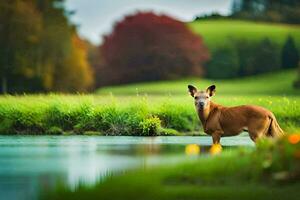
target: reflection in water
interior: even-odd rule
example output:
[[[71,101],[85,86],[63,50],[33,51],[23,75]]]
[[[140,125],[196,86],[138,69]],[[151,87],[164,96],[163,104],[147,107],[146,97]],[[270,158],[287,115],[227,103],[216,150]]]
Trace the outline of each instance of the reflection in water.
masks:
[[[129,169],[140,167],[145,168],[156,164],[175,163],[187,158],[185,155],[185,146],[188,144],[199,144],[201,147],[201,153],[207,151],[211,142],[211,137],[109,137],[67,136],[0,136],[0,197],[4,199],[36,199],[39,192],[54,188],[58,183],[67,185],[72,188],[76,187],[79,183],[92,184],[104,178],[108,175],[125,171]],[[232,137],[222,139],[223,146],[249,145],[253,145],[248,137]]]

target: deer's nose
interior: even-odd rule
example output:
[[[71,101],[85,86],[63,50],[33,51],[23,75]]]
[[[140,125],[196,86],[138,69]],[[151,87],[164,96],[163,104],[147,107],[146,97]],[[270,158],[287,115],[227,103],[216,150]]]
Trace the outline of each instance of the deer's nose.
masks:
[[[204,102],[200,102],[200,104],[199,102],[200,106],[204,106]]]

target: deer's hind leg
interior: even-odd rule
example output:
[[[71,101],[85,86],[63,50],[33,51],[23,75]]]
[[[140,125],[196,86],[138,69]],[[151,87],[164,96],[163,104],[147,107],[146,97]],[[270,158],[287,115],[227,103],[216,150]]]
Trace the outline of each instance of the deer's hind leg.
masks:
[[[251,123],[249,123],[248,129],[249,135],[252,141],[256,142],[258,139],[268,135],[267,134],[270,126],[270,124],[271,122],[268,117],[264,118],[253,120],[253,122]]]

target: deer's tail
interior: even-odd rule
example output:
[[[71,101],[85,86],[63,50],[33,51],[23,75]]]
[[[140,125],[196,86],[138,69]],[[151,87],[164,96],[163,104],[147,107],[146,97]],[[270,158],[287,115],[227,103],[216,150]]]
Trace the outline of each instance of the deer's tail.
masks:
[[[274,115],[273,114],[270,116],[269,117],[271,121],[268,132],[268,135],[274,137],[279,137],[284,135],[284,132],[279,125]]]

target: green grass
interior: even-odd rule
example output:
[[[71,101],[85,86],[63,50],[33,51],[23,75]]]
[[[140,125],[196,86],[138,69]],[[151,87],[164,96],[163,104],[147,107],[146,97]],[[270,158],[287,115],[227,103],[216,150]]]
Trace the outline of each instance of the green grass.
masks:
[[[236,39],[244,39],[252,42],[256,42],[261,40],[267,37],[277,44],[281,46],[283,45],[288,35],[291,35],[294,39],[299,50],[300,48],[300,25],[291,25],[270,23],[256,22],[236,20],[202,20],[194,22],[188,24],[191,29],[196,33],[200,34],[203,38],[205,43],[211,51],[229,42],[231,38]]]
[[[243,96],[262,95],[267,96],[274,95],[281,96],[296,95],[300,95],[300,90],[297,90],[292,87],[294,80],[296,80],[297,74],[295,70],[289,70],[287,71],[283,71],[270,74],[259,75],[250,77],[236,79],[224,80],[212,80],[196,78],[191,78],[173,81],[159,81],[151,83],[145,83],[131,84],[122,86],[108,87],[99,89],[96,93],[103,95],[107,95],[112,94],[117,96],[122,95],[157,95],[170,96],[175,95],[186,96],[187,92],[187,85],[192,84],[196,86],[200,89],[204,89],[211,84],[215,84],[217,87],[217,92],[218,96],[225,96],[229,95],[233,97],[236,96]]]
[[[225,152],[220,155],[213,157],[204,156],[188,160],[180,164],[169,166],[159,166],[155,168],[129,172],[119,176],[112,176],[94,186],[88,187],[81,185],[74,190],[62,187],[55,191],[43,196],[46,199],[148,199],[248,199],[298,199],[300,194],[299,188],[300,184],[299,179],[300,175],[299,166],[300,168],[299,155],[295,153],[300,151],[300,142],[293,144],[289,143],[288,137],[284,137],[274,143],[267,140],[263,140],[258,143],[256,149],[235,149]]]
[[[0,134],[76,134],[121,135],[179,135],[180,133],[193,132],[199,133],[201,129],[200,124],[195,111],[192,98],[187,94],[187,84],[191,83],[204,88],[214,82],[217,86],[217,94],[212,100],[226,106],[231,106],[245,104],[254,104],[263,106],[274,112],[281,126],[287,131],[295,131],[300,129],[300,100],[299,91],[292,89],[292,82],[296,76],[294,71],[287,71],[278,73],[228,81],[218,81],[195,79],[172,81],[168,81],[104,88],[98,91],[98,95],[38,95],[0,96]],[[114,95],[106,95],[110,93]]]

